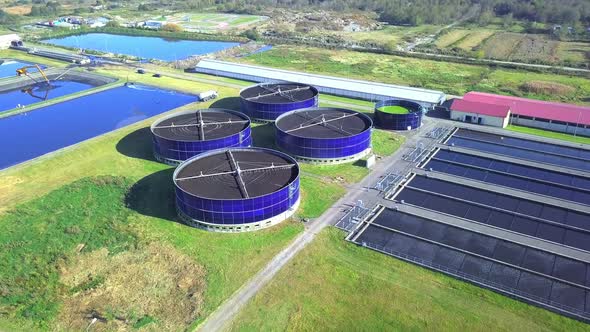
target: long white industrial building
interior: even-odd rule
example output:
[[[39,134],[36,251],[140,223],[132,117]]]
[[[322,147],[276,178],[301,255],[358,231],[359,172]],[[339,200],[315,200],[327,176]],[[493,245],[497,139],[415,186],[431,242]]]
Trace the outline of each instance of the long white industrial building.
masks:
[[[315,87],[321,92],[341,96],[374,101],[393,99],[402,99],[416,102],[425,107],[433,107],[444,102],[446,98],[445,94],[440,91],[393,85],[374,82],[311,74],[243,64],[207,59],[202,59],[195,68],[196,72],[256,82],[291,82],[307,84]]]

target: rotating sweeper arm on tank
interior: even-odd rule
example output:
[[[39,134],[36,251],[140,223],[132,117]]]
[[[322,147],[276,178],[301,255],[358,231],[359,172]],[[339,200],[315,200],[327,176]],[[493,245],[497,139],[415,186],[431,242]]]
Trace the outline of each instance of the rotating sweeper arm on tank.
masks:
[[[51,85],[49,79],[39,65],[35,64],[33,65],[27,66],[20,68],[16,70],[16,74],[17,76],[21,76],[25,75],[36,83],[39,83],[34,78],[29,75],[28,69],[32,68],[36,68],[40,74],[41,74],[45,81],[48,85]]]
[[[297,101],[291,94],[291,93],[304,90],[308,90],[311,88],[308,86],[298,87],[290,89],[285,90],[281,90],[280,86],[275,89],[261,83],[260,87],[265,90],[269,92],[269,93],[251,97],[245,99],[252,101],[258,99],[275,95],[279,95],[291,101],[295,102]]]
[[[29,87],[29,88],[22,90],[24,92],[30,95],[31,97],[36,98],[42,100],[47,100],[50,89],[45,89],[45,93],[44,96],[40,96],[35,94],[32,87]]]
[[[344,119],[350,117],[356,116],[356,114],[345,114],[339,117],[326,120],[324,115],[319,116],[314,118],[308,118],[309,120],[302,124],[298,127],[287,130],[285,130],[286,133],[290,133],[295,131],[304,129],[320,125],[330,128],[334,130],[343,132],[345,134],[350,135],[353,134],[340,127],[335,126],[331,124],[331,122]]]
[[[183,181],[204,178],[209,177],[213,177],[225,175],[235,175],[237,171],[233,170],[232,171],[220,172],[207,174],[201,173],[197,175],[177,178],[176,181]],[[262,171],[269,170],[277,169],[292,168],[296,166],[292,164],[282,164],[276,165],[273,163],[271,163],[270,166],[266,166],[254,168],[241,169],[240,172],[243,173]]]
[[[191,123],[189,124],[177,124],[163,125],[155,126],[152,128],[157,129],[176,128],[189,127],[197,127],[201,125],[198,123]],[[245,120],[243,121],[239,120],[235,121],[227,120],[229,121],[217,122],[203,122],[203,126],[213,125],[232,124],[238,124],[246,123],[250,122]]]

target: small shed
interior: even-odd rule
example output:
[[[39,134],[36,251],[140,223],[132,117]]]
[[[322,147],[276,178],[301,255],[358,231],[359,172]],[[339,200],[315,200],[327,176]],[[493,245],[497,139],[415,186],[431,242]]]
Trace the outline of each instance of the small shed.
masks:
[[[509,106],[500,105],[478,102],[470,101],[462,99],[455,99],[450,107],[451,119],[468,123],[473,123],[477,124],[504,128],[508,125],[511,111]]]
[[[164,22],[151,20],[147,20],[149,21],[145,21],[145,23],[144,27],[148,29],[158,30],[162,28],[164,24]]]

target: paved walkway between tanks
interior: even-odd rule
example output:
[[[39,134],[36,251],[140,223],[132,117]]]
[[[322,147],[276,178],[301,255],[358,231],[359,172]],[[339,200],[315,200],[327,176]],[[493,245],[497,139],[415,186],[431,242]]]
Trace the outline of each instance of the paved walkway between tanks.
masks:
[[[361,198],[365,199],[372,195],[374,200],[379,200],[379,192],[366,189],[372,186],[384,175],[390,170],[395,161],[400,160],[407,147],[414,147],[421,134],[428,132],[429,128],[435,126],[437,122],[433,121],[424,125],[420,132],[413,132],[404,144],[394,154],[383,159],[377,163],[373,169],[361,182],[351,185],[347,189],[347,194],[339,200],[321,216],[308,224],[304,231],[287,247],[278,254],[259,272],[211,314],[197,329],[204,331],[220,331],[229,325],[234,318],[241,310],[262,288],[268,284],[279,271],[283,267],[315,238],[318,233],[329,225],[334,225],[342,216],[344,211],[341,207],[354,202]]]

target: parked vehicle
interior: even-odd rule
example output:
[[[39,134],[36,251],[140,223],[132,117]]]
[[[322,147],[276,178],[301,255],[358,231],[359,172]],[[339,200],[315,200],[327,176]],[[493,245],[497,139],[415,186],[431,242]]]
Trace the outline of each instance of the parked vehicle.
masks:
[[[208,91],[202,92],[198,94],[198,97],[200,101],[206,101],[214,99],[218,97],[218,93],[216,91],[210,90]]]

